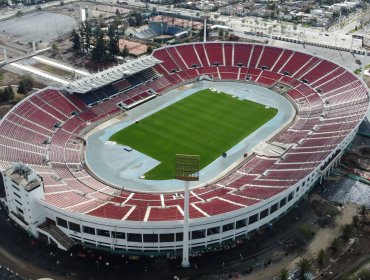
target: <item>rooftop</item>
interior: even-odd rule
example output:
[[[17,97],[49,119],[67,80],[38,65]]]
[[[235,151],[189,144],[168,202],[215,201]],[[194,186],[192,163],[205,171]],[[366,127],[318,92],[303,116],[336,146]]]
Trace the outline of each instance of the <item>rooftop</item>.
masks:
[[[22,163],[17,163],[3,172],[5,175],[11,178],[11,180],[18,184],[19,186],[23,187],[26,191],[30,191],[36,188],[41,185],[41,180],[34,171]]]
[[[100,72],[96,74],[74,81],[65,86],[65,90],[71,93],[85,93],[111,83],[119,80],[139,72],[148,68],[150,68],[157,64],[161,61],[150,55],[147,55],[126,63],[108,69]]]

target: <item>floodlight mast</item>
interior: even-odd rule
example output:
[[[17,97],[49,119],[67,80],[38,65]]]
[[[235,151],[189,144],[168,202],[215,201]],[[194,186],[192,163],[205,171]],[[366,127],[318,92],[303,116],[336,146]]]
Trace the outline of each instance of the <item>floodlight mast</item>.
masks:
[[[185,181],[185,187],[184,191],[185,195],[184,200],[184,213],[183,236],[183,250],[181,266],[184,268],[188,268],[190,266],[189,255],[189,193],[190,181],[199,181],[199,173],[200,159],[199,155],[192,155],[176,154],[176,162],[175,166],[176,170],[175,178],[179,180]]]
[[[184,216],[183,237],[183,250],[181,266],[184,268],[188,268],[190,266],[189,255],[189,187],[190,183],[189,181],[185,181],[185,191],[184,212]]]
[[[203,42],[206,42],[207,40],[207,20],[211,17],[208,15],[203,15],[202,17],[203,19],[203,23],[204,21],[203,26],[204,27],[203,34]]]

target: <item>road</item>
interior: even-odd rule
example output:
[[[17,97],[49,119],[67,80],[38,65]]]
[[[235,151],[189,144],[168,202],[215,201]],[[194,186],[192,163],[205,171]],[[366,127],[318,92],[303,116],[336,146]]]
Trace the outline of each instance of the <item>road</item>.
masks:
[[[125,1],[132,7],[136,7],[145,8],[147,5],[149,9],[154,8],[158,11],[183,15],[191,17],[207,15],[222,22],[227,26],[231,27],[237,32],[243,33],[244,31],[253,32],[261,32],[272,35],[304,40],[316,43],[323,43],[335,46],[350,48],[352,43],[352,33],[348,33],[359,25],[361,20],[369,20],[370,8],[365,11],[359,11],[352,14],[346,18],[342,18],[341,22],[327,30],[321,28],[305,27],[287,22],[279,22],[275,20],[256,18],[258,17],[239,17],[219,15],[215,12],[207,13],[201,11],[178,8],[169,8],[166,6],[154,4],[148,4],[131,0]],[[20,11],[26,13],[34,11],[38,6],[26,6],[26,7],[4,10],[0,14],[0,20],[12,17]],[[43,9],[61,5],[60,1],[53,1],[39,5]],[[105,4],[120,7],[114,0],[99,0],[96,4]],[[353,40],[353,48],[360,49],[362,44],[362,40]],[[64,0],[65,4],[77,2],[79,0]]]
[[[284,267],[290,270],[295,269],[299,260],[303,258],[310,259],[314,258],[319,249],[324,248],[324,249],[328,248],[332,240],[336,237],[340,235],[341,227],[346,224],[350,224],[352,221],[352,217],[358,212],[359,206],[350,203],[345,206],[342,211],[342,215],[339,215],[336,219],[333,227],[323,229],[317,232],[316,236],[308,246],[304,250],[301,254],[297,255],[291,255],[286,259],[275,265],[267,268],[263,270],[249,276],[240,279],[247,280],[263,280],[272,279],[279,275],[280,270]]]
[[[2,266],[8,268],[13,271],[15,271],[20,275],[29,279],[36,279],[43,278],[47,277],[56,280],[64,280],[67,278],[52,274],[48,271],[42,269],[10,253],[0,246],[0,262]]]
[[[370,7],[365,11],[359,11],[350,15],[348,18],[343,18],[340,23],[327,30],[323,28],[305,27],[288,22],[278,22],[277,20],[263,19],[255,17],[239,17],[218,15],[218,13],[204,13],[200,11],[178,8],[170,8],[160,5],[150,4],[150,7],[155,7],[158,11],[189,16],[190,17],[195,17],[198,13],[200,16],[207,15],[214,19],[217,17],[217,20],[232,28],[237,32],[243,33],[244,31],[253,32],[263,32],[263,33],[295,39],[299,39],[316,43],[323,43],[335,46],[350,48],[352,43],[352,33],[348,33],[360,24],[360,19],[364,19],[369,20],[370,11]],[[362,40],[354,40],[354,48],[360,49],[362,45]]]

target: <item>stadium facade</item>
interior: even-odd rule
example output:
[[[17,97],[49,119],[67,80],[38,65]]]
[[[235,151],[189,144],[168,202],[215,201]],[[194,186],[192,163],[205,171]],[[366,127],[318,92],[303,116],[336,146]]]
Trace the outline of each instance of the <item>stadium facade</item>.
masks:
[[[84,140],[83,136],[96,125],[182,85],[196,82],[201,79],[250,83],[269,88],[287,98],[296,110],[296,115],[293,121],[268,140],[269,145],[277,149],[280,153],[240,155],[242,162],[225,175],[204,186],[192,189],[190,196],[190,246],[192,250],[201,250],[245,238],[252,233],[277,221],[317,183],[321,181],[339,161],[342,154],[355,136],[369,106],[368,90],[364,83],[348,70],[339,65],[318,57],[292,50],[260,45],[232,42],[210,42],[179,45],[157,49],[151,55],[72,83],[64,89],[47,88],[33,94],[15,106],[0,122],[1,155],[0,165],[3,183],[0,187],[0,196],[12,219],[34,236],[42,237],[66,250],[77,243],[96,248],[121,252],[173,253],[182,249],[184,196],[182,192],[168,193],[146,193],[130,191],[99,181],[86,167],[83,162]]]

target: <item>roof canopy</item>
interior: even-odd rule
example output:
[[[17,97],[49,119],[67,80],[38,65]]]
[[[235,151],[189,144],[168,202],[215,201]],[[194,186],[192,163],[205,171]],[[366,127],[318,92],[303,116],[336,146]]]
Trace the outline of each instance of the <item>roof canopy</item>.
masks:
[[[71,82],[63,88],[70,93],[85,93],[97,88],[99,88],[128,76],[132,75],[148,68],[152,67],[161,62],[160,60],[150,55],[146,56],[143,56],[137,59],[131,61],[108,69],[92,75],[88,77],[85,77],[75,81]]]

